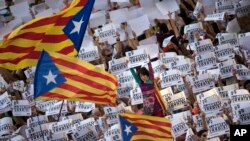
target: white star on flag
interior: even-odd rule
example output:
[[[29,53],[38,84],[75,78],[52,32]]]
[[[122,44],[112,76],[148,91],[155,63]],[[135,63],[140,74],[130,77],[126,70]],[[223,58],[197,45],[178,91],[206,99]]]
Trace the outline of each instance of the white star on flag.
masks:
[[[81,27],[82,23],[84,23],[83,18],[83,16],[80,21],[72,21],[74,25],[74,29],[69,33],[72,34],[76,32],[79,34]]]
[[[55,79],[57,76],[58,75],[53,75],[51,71],[51,69],[48,74],[49,75],[44,75],[43,77],[47,80],[46,85],[50,84],[52,82],[55,84],[57,84]]]
[[[131,128],[131,126],[129,126],[125,125],[125,128],[127,129],[123,130],[127,133],[127,137],[129,133],[132,133]]]

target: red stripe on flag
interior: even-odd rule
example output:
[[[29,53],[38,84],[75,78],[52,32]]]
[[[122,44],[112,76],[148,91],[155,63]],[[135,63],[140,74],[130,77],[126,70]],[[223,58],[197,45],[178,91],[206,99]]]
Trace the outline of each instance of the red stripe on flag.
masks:
[[[22,34],[20,34],[18,35],[11,39],[11,40],[19,38],[33,40],[41,40],[44,36],[45,33],[40,33],[30,32],[26,32]]]
[[[44,43],[59,43],[69,39],[65,34],[60,34],[62,35],[46,35],[43,37],[41,42]]]
[[[117,82],[112,78],[106,75],[96,72],[90,70],[75,63],[72,63],[65,60],[63,60],[59,58],[55,58],[52,56],[51,56],[53,61],[56,63],[61,65],[64,66],[71,68],[74,68],[81,72],[89,75],[95,77],[99,77],[107,80],[115,84],[116,86],[117,84]]]
[[[171,132],[168,131],[158,126],[163,126],[161,125],[156,125],[154,126],[146,124],[140,123],[133,123],[135,126],[140,127],[151,129],[154,129],[164,133],[170,134],[171,136]]]
[[[46,94],[42,95],[42,97],[55,98],[66,99],[70,98],[63,95],[56,93],[47,92]]]
[[[133,121],[147,120],[149,122],[155,125],[159,125],[167,127],[172,127],[171,123],[167,123],[158,121],[152,120],[141,118],[131,118],[127,116],[126,117],[125,115],[126,119]]]
[[[62,50],[58,51],[58,53],[66,55],[68,55],[68,54],[73,52],[74,50],[74,46],[72,45],[73,46],[64,47]]]
[[[152,133],[141,131],[136,131],[134,135],[147,135],[152,137],[161,138],[166,138],[166,136],[162,136]]]
[[[30,53],[28,53],[28,54],[18,58],[16,58],[12,60],[0,59],[0,62],[1,64],[8,63],[16,64],[25,59],[38,59],[40,57],[40,53],[42,52],[38,51],[34,51]]]
[[[24,48],[12,45],[11,45],[6,48],[0,48],[0,53],[11,53],[9,52],[14,53],[28,53],[32,51],[34,51],[35,47],[32,47]]]

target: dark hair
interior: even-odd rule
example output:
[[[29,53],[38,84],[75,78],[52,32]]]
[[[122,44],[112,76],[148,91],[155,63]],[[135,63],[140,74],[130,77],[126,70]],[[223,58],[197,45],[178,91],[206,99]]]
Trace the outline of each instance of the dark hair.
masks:
[[[198,132],[197,135],[199,137],[201,137],[202,134],[208,131],[206,130],[202,130]]]
[[[243,85],[244,87],[245,89],[246,87],[250,82],[250,80],[246,80],[248,81],[245,81]]]
[[[144,67],[142,67],[139,72],[139,74],[145,75],[149,76],[149,71]]]
[[[237,64],[242,64],[243,66],[244,63],[243,58],[240,56],[236,54],[235,56],[235,60]]]

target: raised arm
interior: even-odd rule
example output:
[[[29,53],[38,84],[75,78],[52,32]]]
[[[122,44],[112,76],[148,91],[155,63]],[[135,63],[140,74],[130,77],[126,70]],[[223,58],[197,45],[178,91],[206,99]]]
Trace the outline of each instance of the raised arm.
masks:
[[[131,72],[136,82],[136,83],[140,85],[142,83],[140,78],[136,72],[135,72],[134,68],[130,68],[130,72]]]

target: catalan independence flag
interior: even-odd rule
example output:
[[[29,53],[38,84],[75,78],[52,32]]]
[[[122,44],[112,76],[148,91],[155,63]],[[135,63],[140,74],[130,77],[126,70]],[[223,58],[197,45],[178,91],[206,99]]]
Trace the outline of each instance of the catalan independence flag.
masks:
[[[52,100],[54,99],[59,100],[63,100],[82,101],[91,102],[99,104],[108,104],[115,105],[116,99],[117,81],[115,77],[104,70],[97,67],[89,63],[82,60],[53,52],[49,52],[43,51],[38,62],[36,69],[34,81],[34,98],[37,100]]]
[[[151,116],[140,115],[130,114],[125,114],[125,113],[119,115],[119,119],[121,127],[122,136],[124,141],[172,141],[173,139],[171,133],[171,123],[168,119],[159,117]]]
[[[33,20],[21,26],[15,30],[5,39],[0,47],[0,66],[7,69],[14,70],[31,66],[36,66],[37,62],[42,50],[44,50],[52,52],[56,52],[70,56],[75,56],[79,50],[87,27],[88,22],[95,0],[73,0],[69,7],[54,15],[46,17]]]

